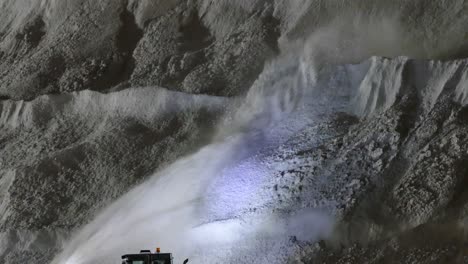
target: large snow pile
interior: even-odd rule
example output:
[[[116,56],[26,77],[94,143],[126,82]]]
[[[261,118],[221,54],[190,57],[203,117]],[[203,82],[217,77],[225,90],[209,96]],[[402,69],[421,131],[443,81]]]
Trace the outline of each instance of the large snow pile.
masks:
[[[467,149],[466,111],[467,97],[466,24],[468,17],[466,1],[359,1],[169,0],[112,0],[95,1],[73,0],[0,0],[0,263],[99,263],[119,261],[119,254],[159,245],[176,253],[177,261],[186,256],[203,263],[283,263],[296,261],[300,263],[379,263],[390,258],[413,263],[453,263],[461,259],[468,200],[465,188]],[[423,235],[439,239],[425,244]]]

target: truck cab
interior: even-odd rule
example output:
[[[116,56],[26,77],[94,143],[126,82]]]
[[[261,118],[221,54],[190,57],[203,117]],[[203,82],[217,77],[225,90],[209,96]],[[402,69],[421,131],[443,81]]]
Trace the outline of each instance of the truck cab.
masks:
[[[122,256],[122,264],[173,264],[173,258],[171,253],[160,253],[159,247],[154,254],[149,250],[141,250],[139,254],[127,254]],[[185,264],[189,261],[187,260],[183,263]]]

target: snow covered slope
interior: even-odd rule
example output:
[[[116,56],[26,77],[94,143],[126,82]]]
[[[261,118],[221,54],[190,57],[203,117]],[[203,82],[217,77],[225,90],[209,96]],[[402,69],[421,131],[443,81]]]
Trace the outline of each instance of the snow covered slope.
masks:
[[[248,0],[0,0],[0,263],[44,263],[74,260],[79,263],[117,256],[125,251],[160,243],[179,253],[177,257],[188,255],[197,260],[240,262],[253,257],[260,263],[310,262],[341,263],[380,263],[389,258],[416,263],[439,263],[446,258],[450,264],[461,259],[467,209],[466,178],[467,141],[466,110],[468,100],[466,47],[468,1],[434,1]],[[142,225],[135,229],[147,239],[129,246],[114,238],[115,228],[132,230],[134,222]],[[181,228],[173,238],[194,241],[195,248],[176,247],[166,232]],[[95,248],[112,237],[112,244],[105,250],[97,252]],[[439,239],[436,243],[424,243],[423,233]],[[146,200],[165,200],[165,206],[155,206]],[[171,217],[155,220],[155,215],[167,212]],[[238,254],[229,253],[235,243]]]

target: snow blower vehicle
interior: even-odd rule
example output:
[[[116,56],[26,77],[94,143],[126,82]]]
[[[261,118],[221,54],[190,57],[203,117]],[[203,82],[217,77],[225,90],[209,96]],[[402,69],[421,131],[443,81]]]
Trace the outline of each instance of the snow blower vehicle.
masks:
[[[157,248],[155,253],[153,253],[149,250],[141,250],[139,254],[130,254],[124,255],[120,258],[122,258],[122,264],[173,264],[173,258],[171,253],[161,253],[160,248]],[[183,264],[187,264],[188,263],[188,259],[186,259],[183,263]]]

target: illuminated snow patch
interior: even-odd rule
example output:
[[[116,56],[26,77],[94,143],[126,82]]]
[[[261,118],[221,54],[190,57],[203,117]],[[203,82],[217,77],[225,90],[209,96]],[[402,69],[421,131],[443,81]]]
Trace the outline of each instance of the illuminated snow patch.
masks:
[[[271,171],[254,156],[240,163],[239,165],[225,169],[219,177],[215,179],[208,189],[209,190],[205,198],[206,202],[205,209],[210,217],[215,217],[219,219],[225,219],[235,217],[244,211],[264,205],[268,196],[263,195],[266,177],[271,176]]]

